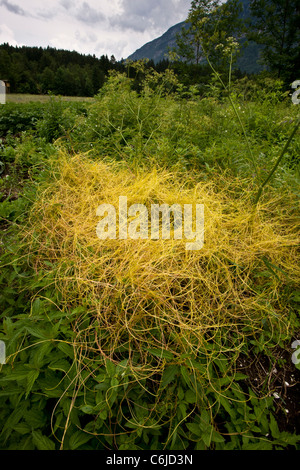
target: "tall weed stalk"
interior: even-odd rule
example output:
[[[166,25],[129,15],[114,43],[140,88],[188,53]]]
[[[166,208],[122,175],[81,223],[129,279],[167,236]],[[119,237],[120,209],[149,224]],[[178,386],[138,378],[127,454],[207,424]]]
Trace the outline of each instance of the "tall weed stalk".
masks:
[[[249,155],[251,161],[255,172],[256,178],[258,178],[258,170],[257,165],[255,159],[245,127],[243,123],[240,115],[234,102],[231,93],[232,72],[233,56],[233,52],[230,53],[229,69],[228,86],[226,86],[220,75],[216,70],[209,58],[207,53],[204,51],[205,56],[208,63],[216,77],[224,89],[224,90],[228,92],[228,98],[231,105],[237,118],[246,142]],[[296,123],[282,151],[276,161],[276,162],[266,178],[260,185],[254,201],[254,206],[256,207],[263,193],[264,188],[266,187],[274,175],[287,151],[299,127],[300,123],[300,116],[297,117]],[[257,180],[256,182],[258,185],[259,183]]]

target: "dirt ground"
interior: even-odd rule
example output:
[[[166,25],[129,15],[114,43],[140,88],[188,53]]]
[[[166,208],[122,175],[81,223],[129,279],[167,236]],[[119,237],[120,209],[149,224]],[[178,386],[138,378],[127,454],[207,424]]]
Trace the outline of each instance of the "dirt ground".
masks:
[[[238,359],[238,370],[248,376],[247,384],[255,393],[258,397],[271,396],[275,398],[275,413],[280,431],[286,431],[292,433],[300,434],[300,371],[292,361],[292,356],[295,351],[291,348],[287,349],[276,347],[273,352],[274,358],[273,360],[262,353],[258,356],[252,357],[248,357],[244,356]],[[297,338],[300,338],[300,333]]]

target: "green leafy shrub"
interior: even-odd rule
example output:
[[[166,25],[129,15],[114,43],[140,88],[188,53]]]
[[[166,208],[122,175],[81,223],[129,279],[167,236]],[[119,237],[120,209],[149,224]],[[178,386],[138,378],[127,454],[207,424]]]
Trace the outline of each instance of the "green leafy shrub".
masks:
[[[44,105],[42,119],[39,120],[36,127],[38,135],[46,140],[46,142],[52,142],[60,137],[64,137],[69,132],[70,132],[75,123],[77,115],[85,115],[86,111],[86,106],[82,103],[73,103],[63,102],[61,98],[50,95],[50,101]]]
[[[8,103],[0,107],[0,136],[3,137],[9,133],[14,135],[24,131],[34,129],[38,121],[42,118],[43,114],[44,104],[38,102],[32,103],[23,103],[19,104],[13,103]]]
[[[275,106],[282,102],[286,101],[289,97],[290,91],[286,89],[283,81],[269,77],[265,72],[264,72],[253,78],[245,77],[234,82],[234,90],[242,100],[248,101],[252,101],[256,103],[268,103]]]

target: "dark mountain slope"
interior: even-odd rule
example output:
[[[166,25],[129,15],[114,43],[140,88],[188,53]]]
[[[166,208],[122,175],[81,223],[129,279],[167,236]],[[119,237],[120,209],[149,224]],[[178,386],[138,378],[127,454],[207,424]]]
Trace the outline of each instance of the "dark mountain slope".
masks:
[[[185,22],[180,22],[169,29],[161,36],[149,42],[131,54],[128,58],[135,61],[145,58],[152,60],[156,63],[166,59],[166,55],[170,49],[176,48],[176,34],[181,32],[182,27],[189,27]],[[241,71],[249,73],[258,73],[263,67],[258,63],[261,47],[254,42],[250,42],[247,47],[243,47],[241,56],[239,58],[236,65]],[[245,20],[249,17],[250,13],[249,6],[249,0],[241,0],[243,9],[241,13],[241,18]],[[241,44],[245,43],[245,39],[241,40]]]

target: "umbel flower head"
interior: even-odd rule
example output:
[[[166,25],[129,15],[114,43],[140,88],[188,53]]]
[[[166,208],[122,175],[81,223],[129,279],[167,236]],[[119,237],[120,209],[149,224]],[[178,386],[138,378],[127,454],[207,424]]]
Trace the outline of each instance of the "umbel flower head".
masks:
[[[215,50],[218,50],[224,56],[228,57],[233,54],[235,54],[237,53],[239,49],[239,45],[238,41],[234,38],[233,37],[229,37],[225,39],[225,44],[221,43],[217,45],[216,44]]]

